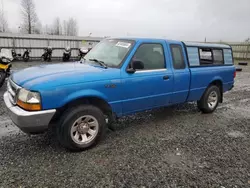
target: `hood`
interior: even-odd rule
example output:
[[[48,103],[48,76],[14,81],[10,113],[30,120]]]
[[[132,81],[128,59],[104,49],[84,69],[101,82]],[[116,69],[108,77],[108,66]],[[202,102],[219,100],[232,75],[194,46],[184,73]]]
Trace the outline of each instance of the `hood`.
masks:
[[[98,66],[94,66],[78,62],[72,63],[62,63],[47,65],[42,65],[34,67],[27,68],[12,74],[11,79],[18,85],[25,88],[30,89],[36,90],[36,88],[47,87],[53,87],[63,85],[71,84],[75,84],[85,82],[101,80],[107,80],[119,77],[120,73],[120,69],[110,68],[105,69]]]

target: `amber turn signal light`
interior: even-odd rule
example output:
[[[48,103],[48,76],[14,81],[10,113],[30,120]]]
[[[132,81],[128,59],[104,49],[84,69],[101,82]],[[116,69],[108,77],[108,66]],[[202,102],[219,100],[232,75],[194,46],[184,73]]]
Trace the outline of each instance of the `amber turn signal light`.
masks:
[[[20,100],[17,100],[17,105],[26,110],[31,111],[37,111],[41,110],[41,104],[34,104],[26,103]]]

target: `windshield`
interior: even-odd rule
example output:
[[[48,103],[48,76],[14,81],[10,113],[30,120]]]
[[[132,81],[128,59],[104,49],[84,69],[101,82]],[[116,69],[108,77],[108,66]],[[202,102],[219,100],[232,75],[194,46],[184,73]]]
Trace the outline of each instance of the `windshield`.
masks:
[[[111,39],[107,39],[97,44],[85,57],[86,60],[90,60],[93,59],[104,62],[108,67],[117,67],[120,65],[127,54],[132,47],[133,45],[133,41],[127,40]]]

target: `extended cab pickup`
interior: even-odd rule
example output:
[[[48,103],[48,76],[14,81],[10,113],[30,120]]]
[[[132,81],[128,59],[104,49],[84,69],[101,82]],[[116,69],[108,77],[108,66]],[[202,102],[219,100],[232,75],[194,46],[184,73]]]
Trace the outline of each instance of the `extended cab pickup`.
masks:
[[[93,146],[97,143],[105,132],[106,128],[115,118],[155,108],[193,101],[197,101],[198,108],[204,113],[212,113],[223,99],[223,93],[232,89],[234,85],[235,69],[233,63],[232,50],[230,46],[222,44],[198,43],[192,43],[159,39],[121,38],[123,39],[107,39],[100,42],[79,62],[61,64],[43,65],[22,70],[11,75],[7,85],[7,91],[4,95],[4,100],[12,120],[22,131],[31,134],[43,132],[51,125],[56,125],[56,130],[59,141],[65,147],[72,150],[83,150]]]

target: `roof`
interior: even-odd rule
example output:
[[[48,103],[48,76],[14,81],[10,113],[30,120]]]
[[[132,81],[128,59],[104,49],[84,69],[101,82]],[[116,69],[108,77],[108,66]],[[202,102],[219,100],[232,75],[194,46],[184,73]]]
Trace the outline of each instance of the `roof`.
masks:
[[[172,42],[170,41],[175,42],[180,42],[182,41],[170,40],[163,38],[151,38],[147,37],[149,38],[141,37],[113,37],[111,38],[107,38],[110,39],[125,40],[130,40],[137,41],[141,40],[148,41],[152,40],[157,41],[165,41]]]
[[[152,38],[138,37],[113,37],[111,38],[107,38],[110,39],[116,39],[120,40],[118,39],[123,40],[135,40],[133,41],[142,40],[164,40],[166,39],[156,38]]]
[[[195,42],[197,43],[193,42],[185,42],[183,43],[187,46],[203,47],[220,48],[231,48],[229,45],[223,44],[207,43],[203,43]]]
[[[220,48],[231,48],[230,45],[224,44],[208,43],[192,42],[185,42],[183,41],[183,43],[187,46],[203,47]],[[171,40],[160,38],[148,38],[132,37],[124,37],[120,38],[121,37],[117,38],[112,38],[115,39],[132,40],[136,41],[141,40],[164,40],[168,42],[182,42],[182,41]]]

